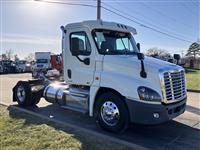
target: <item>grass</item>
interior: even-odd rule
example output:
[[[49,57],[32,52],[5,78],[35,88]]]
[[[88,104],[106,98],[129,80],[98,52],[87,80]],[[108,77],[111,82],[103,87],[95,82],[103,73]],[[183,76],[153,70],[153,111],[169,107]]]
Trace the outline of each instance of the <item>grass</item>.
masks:
[[[67,150],[65,149],[74,150],[84,149],[88,150],[109,149],[109,150],[114,149],[118,150],[119,149],[128,149],[125,146],[110,142],[105,139],[98,138],[83,132],[58,125],[54,123],[50,122],[16,110],[11,107],[7,109],[7,108],[0,105],[0,150],[39,150],[43,149],[52,150]]]
[[[200,90],[200,69],[193,69],[185,68],[186,74],[187,84],[187,88],[189,89]]]

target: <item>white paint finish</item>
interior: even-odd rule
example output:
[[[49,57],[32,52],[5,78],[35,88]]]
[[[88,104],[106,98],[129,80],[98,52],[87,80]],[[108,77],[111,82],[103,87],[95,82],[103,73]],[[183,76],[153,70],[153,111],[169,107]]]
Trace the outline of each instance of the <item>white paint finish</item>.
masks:
[[[97,93],[99,89],[99,87],[95,86],[91,86],[90,89],[90,95],[89,108],[89,116],[93,117],[91,116],[95,115],[93,114],[94,110],[93,111],[95,99]]]
[[[76,28],[82,26],[80,27],[85,27],[92,31],[94,29],[98,29],[98,28],[102,29],[102,28],[104,29],[117,31],[124,32],[131,32],[133,34],[137,34],[136,29],[130,26],[124,25],[120,23],[110,22],[103,21],[99,20],[89,20],[87,21],[80,22],[76,23],[72,23],[65,26],[67,27],[64,28],[69,29]]]
[[[64,68],[64,77],[65,81],[69,84],[85,85],[90,86],[90,100],[89,113],[91,117],[93,114],[93,107],[95,99],[95,95],[100,87],[105,87],[109,88],[114,89],[127,98],[140,101],[139,100],[137,89],[140,86],[145,86],[150,88],[156,91],[162,96],[160,81],[159,73],[159,69],[165,68],[172,69],[181,68],[173,64],[149,57],[145,57],[144,63],[145,69],[147,73],[147,78],[142,78],[140,75],[141,67],[141,63],[138,59],[136,55],[100,55],[97,50],[94,40],[91,34],[91,31],[98,28],[111,30],[125,32],[131,32],[132,34],[136,34],[136,30],[133,28],[127,26],[123,28],[116,23],[109,22],[95,21],[86,21],[78,23],[68,24],[65,28],[67,32],[64,36],[63,48]],[[89,56],[80,56],[81,59],[90,58],[90,65],[86,65],[78,60],[76,57],[71,55],[70,48],[70,33],[81,31],[85,31],[89,39],[92,51]],[[69,79],[67,75],[67,70],[72,69],[72,79]],[[99,80],[96,80],[96,77],[99,77]]]
[[[51,61],[50,63],[51,56],[51,52],[35,52],[35,56],[36,64],[34,65],[33,66],[33,70],[42,69],[46,69],[51,68]],[[47,61],[47,63],[37,63],[38,62],[36,61],[42,59],[46,59]]]
[[[65,59],[64,63],[65,73],[65,81],[70,84],[84,85],[91,86],[93,82],[94,76],[95,66],[95,62],[96,48],[94,43],[93,42],[92,37],[90,31],[88,31],[88,29],[84,27],[81,28],[77,27],[78,28],[68,29],[64,40],[66,45],[65,45],[64,49],[65,53],[64,52],[63,58]],[[90,60],[90,64],[88,65],[85,64],[79,60],[74,56],[72,56],[70,49],[70,34],[76,32],[82,32],[82,31],[86,33],[90,42],[91,48],[92,50],[90,55],[88,56],[79,56],[82,60],[85,58],[89,58]],[[71,79],[68,77],[67,72],[68,69],[71,70]]]
[[[140,86],[145,86],[155,90],[156,91],[161,95],[160,83],[159,74],[159,69],[163,67],[170,66],[176,67],[177,66],[166,62],[151,58],[147,57],[144,59],[145,70],[147,73],[147,78],[144,78],[140,77],[141,65],[140,61],[138,60],[136,55],[129,56],[123,55],[125,56],[113,55],[106,55],[104,59],[103,67],[103,71],[101,77],[101,81],[100,86],[102,87],[106,87],[113,88],[123,95],[123,96],[139,100],[139,97],[137,92],[137,88]]]

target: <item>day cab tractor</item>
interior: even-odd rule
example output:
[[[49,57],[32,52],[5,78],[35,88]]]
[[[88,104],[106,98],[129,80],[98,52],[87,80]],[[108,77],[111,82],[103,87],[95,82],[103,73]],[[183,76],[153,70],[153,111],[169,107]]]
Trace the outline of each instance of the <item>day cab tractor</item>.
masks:
[[[53,54],[50,53],[52,52],[36,52],[35,55],[35,59],[36,61],[34,65],[33,66],[32,77],[36,79],[39,78],[40,78],[41,75],[43,75],[47,77],[59,77],[62,73],[63,72],[62,57],[61,55]]]
[[[140,52],[140,45],[135,42],[134,37],[137,31],[132,27],[118,23],[96,20],[69,24],[61,27],[62,33],[62,50],[63,64],[64,82],[59,83],[50,81],[45,79],[41,80],[19,81],[13,89],[13,100],[18,102],[21,107],[31,106],[37,104],[42,96],[48,102],[57,104],[64,108],[84,113],[96,119],[98,124],[105,130],[113,132],[120,132],[127,128],[130,123],[136,123],[152,125],[166,122],[180,115],[185,111],[186,101],[186,90],[185,73],[184,69],[180,66],[160,60],[154,58],[146,57]]]

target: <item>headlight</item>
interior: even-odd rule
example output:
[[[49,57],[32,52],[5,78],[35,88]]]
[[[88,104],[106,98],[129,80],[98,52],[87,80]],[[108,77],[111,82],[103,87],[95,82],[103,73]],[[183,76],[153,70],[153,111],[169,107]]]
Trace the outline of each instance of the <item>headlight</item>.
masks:
[[[155,102],[161,102],[161,96],[155,91],[147,87],[144,87],[142,86],[138,88],[138,94],[141,100]]]

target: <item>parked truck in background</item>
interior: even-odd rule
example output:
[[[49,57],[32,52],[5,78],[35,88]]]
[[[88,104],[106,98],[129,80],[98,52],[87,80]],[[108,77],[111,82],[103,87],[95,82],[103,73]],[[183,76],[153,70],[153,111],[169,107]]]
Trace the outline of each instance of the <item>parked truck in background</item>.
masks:
[[[97,122],[103,129],[114,132],[119,132],[128,127],[130,122],[145,124],[157,124],[166,122],[180,115],[185,111],[186,101],[186,90],[185,73],[184,69],[180,66],[160,60],[154,58],[146,57],[140,52],[140,46],[135,42],[134,37],[137,31],[132,27],[118,23],[99,21],[87,21],[69,24],[64,27],[62,26],[63,72],[65,81],[61,83],[52,83],[51,81],[45,80],[19,81],[13,89],[13,100],[18,102],[19,105],[23,107],[37,104],[42,96],[50,103],[57,103],[63,108],[81,112],[95,118]]]
[[[52,54],[51,57],[51,63],[52,69],[56,69],[57,70],[61,73],[63,72],[63,66],[62,55]]]
[[[46,74],[46,73],[51,67],[51,61],[50,63],[51,57],[51,52],[35,52],[35,63],[32,68],[32,77],[36,78],[40,75],[39,74],[43,73],[41,74]]]

